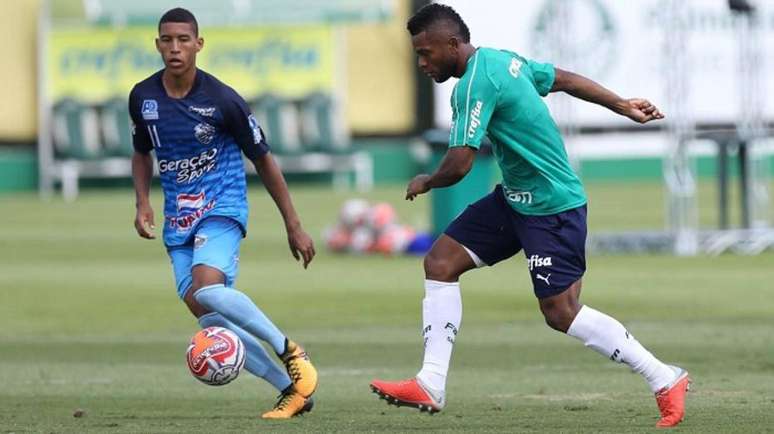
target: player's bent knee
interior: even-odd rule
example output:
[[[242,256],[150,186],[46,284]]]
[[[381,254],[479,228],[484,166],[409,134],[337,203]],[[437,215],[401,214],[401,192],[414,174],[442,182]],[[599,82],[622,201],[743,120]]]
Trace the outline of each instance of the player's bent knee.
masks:
[[[183,299],[184,302],[194,316],[198,318],[210,312],[210,311],[200,304],[199,304],[194,295],[196,291],[192,285],[186,293]]]
[[[546,324],[553,329],[561,332],[566,333],[578,312],[581,306],[575,298],[568,297],[555,296],[540,300],[540,309],[544,316]]]
[[[457,268],[452,260],[438,255],[428,254],[425,258],[423,263],[426,279],[435,280],[445,282],[450,282],[457,281],[461,273]]]
[[[568,330],[574,316],[570,315],[570,312],[566,310],[558,309],[545,310],[541,309],[543,313],[546,324],[553,329],[561,332],[565,332]]]
[[[555,316],[544,313],[544,318],[547,325],[553,329],[561,332],[566,333],[569,328],[571,321],[567,323],[566,318],[559,316]]]
[[[204,287],[219,284],[225,284],[225,276],[222,271],[210,266],[200,264],[192,267],[192,283],[190,291],[191,295],[200,289]]]

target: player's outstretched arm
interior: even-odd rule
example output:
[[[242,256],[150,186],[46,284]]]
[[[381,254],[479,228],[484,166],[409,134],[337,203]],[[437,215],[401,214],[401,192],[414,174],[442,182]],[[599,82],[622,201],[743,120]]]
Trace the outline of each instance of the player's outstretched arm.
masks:
[[[154,213],[150,203],[150,186],[153,169],[153,161],[151,155],[138,152],[134,152],[132,159],[132,175],[136,198],[136,214],[134,224],[136,230],[139,236],[148,239],[154,239],[156,235],[152,232],[155,228],[154,219]]]
[[[262,181],[278,208],[285,223],[290,250],[296,260],[303,260],[303,265],[305,269],[315,256],[315,251],[312,239],[302,228],[300,220],[295,210],[284,178],[271,153],[267,152],[252,161]]]
[[[405,199],[413,201],[416,196],[427,192],[433,188],[438,188],[453,185],[460,181],[470,171],[475,158],[476,150],[468,146],[457,146],[449,149],[440,164],[439,168],[432,175],[422,174],[418,175],[412,179],[408,185]]]
[[[645,99],[638,98],[624,99],[608,89],[590,79],[575,73],[555,68],[555,78],[551,92],[563,91],[577,98],[603,106],[638,123],[643,123],[664,118],[664,114],[659,111],[657,107]]]

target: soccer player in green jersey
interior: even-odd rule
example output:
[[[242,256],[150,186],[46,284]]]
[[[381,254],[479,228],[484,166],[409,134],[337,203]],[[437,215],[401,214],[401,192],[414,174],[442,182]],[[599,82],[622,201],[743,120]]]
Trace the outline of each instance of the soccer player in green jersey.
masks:
[[[435,173],[418,175],[408,185],[406,198],[410,200],[435,188],[447,187],[460,181],[469,171],[485,133],[490,139],[504,180],[493,192],[471,205],[447,227],[425,258],[425,296],[423,303],[424,362],[416,377],[400,382],[372,381],[371,389],[392,404],[413,406],[428,412],[440,411],[445,405],[445,386],[452,350],[461,322],[461,304],[459,276],[468,270],[493,265],[523,250],[540,308],[548,325],[581,341],[587,346],[616,362],[624,363],[644,377],[654,394],[661,413],[657,426],[666,427],[677,425],[684,417],[684,401],[689,382],[685,369],[662,363],[633,337],[619,321],[579,302],[582,278],[585,271],[586,197],[581,183],[569,164],[560,133],[542,98],[551,92],[563,91],[573,96],[605,107],[638,123],[651,122],[665,116],[646,99],[624,99],[591,80],[549,64],[534,62],[513,52],[471,45],[468,27],[452,7],[432,3],[417,12],[407,23],[420,69],[439,84],[452,77],[459,78],[451,98],[453,117],[448,151]]]

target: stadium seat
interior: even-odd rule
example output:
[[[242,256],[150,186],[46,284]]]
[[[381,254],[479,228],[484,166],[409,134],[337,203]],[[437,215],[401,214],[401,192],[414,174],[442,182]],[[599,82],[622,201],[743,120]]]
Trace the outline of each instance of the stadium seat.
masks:
[[[63,99],[55,104],[52,109],[52,135],[54,151],[52,164],[48,169],[52,180],[61,182],[63,197],[69,201],[74,200],[78,194],[80,179],[86,177],[94,178],[131,177],[131,139],[129,133],[130,125],[125,100],[111,100],[100,108],[71,99]],[[101,143],[101,136],[106,142]]]
[[[299,101],[299,110],[301,121],[301,138],[305,150],[339,153],[346,152],[350,149],[349,138],[342,123],[343,119],[338,110],[338,106],[331,95],[315,91]]]
[[[303,152],[299,135],[300,130],[298,109],[292,101],[273,94],[264,94],[254,100],[249,104],[271,147],[273,153],[281,155],[286,154],[299,154]]]
[[[114,98],[107,101],[100,106],[100,121],[102,142],[105,155],[123,157],[131,157],[134,151],[132,144],[131,131],[131,121],[126,100],[121,98]]]
[[[369,153],[352,150],[333,100],[328,94],[316,93],[295,102],[269,93],[251,101],[250,106],[265,134],[280,167],[285,173],[332,173],[334,186],[344,188],[349,186],[354,174],[354,186],[360,190],[369,190],[373,184],[373,163]],[[131,177],[131,157],[133,152],[130,129],[131,125],[126,101],[122,98],[113,98],[96,107],[71,99],[65,99],[54,105],[52,112],[52,136],[55,150],[50,172],[52,179],[61,183],[64,198],[71,201],[77,197],[79,180],[83,178]],[[253,170],[252,165],[246,164],[248,170]]]
[[[293,101],[271,94],[263,95],[248,103],[263,129],[273,153],[282,171],[286,173],[332,173],[335,187],[346,188],[350,183],[350,174],[354,174],[354,186],[360,190],[369,190],[373,184],[373,163],[369,154],[352,150],[340,116],[331,96],[323,93],[313,93],[297,101]],[[247,164],[248,170],[253,169]]]
[[[67,159],[90,160],[99,158],[103,155],[99,140],[99,123],[96,109],[73,99],[64,99],[54,105],[52,113],[52,131],[55,154],[58,158]]]

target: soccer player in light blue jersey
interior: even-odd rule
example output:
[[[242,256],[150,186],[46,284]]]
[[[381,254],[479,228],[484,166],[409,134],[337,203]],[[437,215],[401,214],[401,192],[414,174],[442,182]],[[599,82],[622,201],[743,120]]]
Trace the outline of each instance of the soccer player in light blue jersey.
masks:
[[[163,239],[173,267],[178,293],[202,327],[219,326],[235,332],[244,343],[247,351],[245,367],[249,372],[266,380],[281,392],[279,400],[273,409],[263,414],[263,418],[284,419],[309,411],[313,404],[311,397],[317,386],[317,373],[303,348],[287,338],[253,302],[248,296],[234,288],[238,267],[240,243],[247,232],[248,209],[243,154],[252,162],[284,219],[291,254],[307,268],[316,253],[312,240],[302,228],[282,174],[273,158],[259,126],[244,100],[233,89],[196,67],[196,54],[203,48],[204,40],[199,36],[196,18],[186,9],[176,8],[165,13],[160,20],[156,45],[165,65],[163,69],[134,86],[129,97],[129,108],[133,123],[133,146],[132,171],[136,196],[135,228],[142,238],[154,239],[154,213],[149,200],[153,162],[150,152],[155,152],[164,196],[164,216]],[[266,352],[258,339],[268,342],[286,366],[283,370]]]
[[[582,278],[586,269],[585,250],[586,232],[586,196],[580,181],[570,166],[558,128],[542,98],[550,92],[562,92],[605,107],[636,122],[643,123],[663,118],[663,114],[648,100],[623,98],[585,77],[525,58],[513,52],[471,45],[469,28],[451,7],[435,3],[420,9],[407,23],[420,69],[438,83],[453,77],[459,78],[451,99],[453,117],[448,152],[435,173],[419,175],[408,184],[406,199],[412,200],[430,190],[455,184],[467,174],[485,134],[492,140],[494,153],[504,179],[493,192],[472,204],[451,223],[425,258],[425,295],[423,305],[424,362],[416,377],[398,382],[376,380],[370,384],[374,392],[394,403],[413,406],[431,412],[439,411],[445,406],[445,386],[453,346],[458,334],[462,316],[459,276],[470,270],[507,260],[523,250],[535,295],[546,322],[552,328],[571,336],[613,361],[626,364],[645,379],[654,394],[661,414],[657,427],[676,426],[684,416],[684,399],[689,380],[685,370],[662,362],[639,343],[618,320],[579,302]]]

